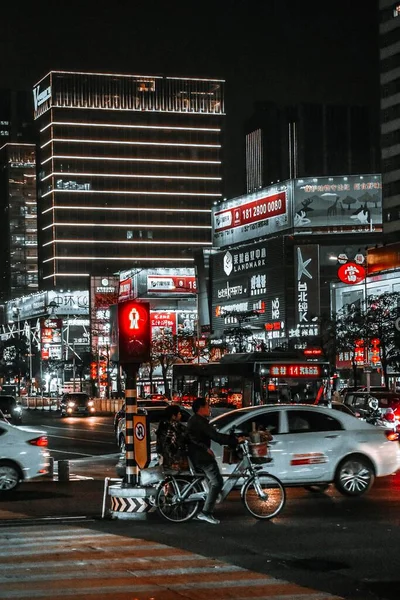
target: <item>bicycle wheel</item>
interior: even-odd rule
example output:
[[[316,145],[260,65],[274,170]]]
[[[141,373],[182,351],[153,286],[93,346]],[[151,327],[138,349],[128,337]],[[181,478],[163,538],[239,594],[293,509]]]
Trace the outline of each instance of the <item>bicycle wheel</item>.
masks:
[[[244,488],[242,498],[246,508],[251,515],[259,519],[270,519],[278,515],[284,506],[286,499],[286,492],[280,480],[271,474],[264,472],[259,472],[248,480]]]
[[[190,483],[190,481],[182,477],[173,477],[162,482],[157,491],[155,498],[155,504],[159,514],[166,519],[175,523],[188,521],[193,518],[198,511],[200,506],[200,500],[180,499],[180,496]],[[195,485],[189,494],[196,491],[199,486]]]

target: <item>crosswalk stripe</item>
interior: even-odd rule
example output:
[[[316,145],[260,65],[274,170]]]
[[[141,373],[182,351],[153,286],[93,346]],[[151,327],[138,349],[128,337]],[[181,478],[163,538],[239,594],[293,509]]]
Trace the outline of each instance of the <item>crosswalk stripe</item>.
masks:
[[[215,559],[142,539],[128,538],[118,534],[96,532],[89,529],[57,525],[57,533],[41,528],[17,531],[11,527],[1,529],[0,535],[0,599],[23,600],[31,598],[35,600],[126,600],[205,600],[244,600],[341,600],[334,596],[255,572]]]

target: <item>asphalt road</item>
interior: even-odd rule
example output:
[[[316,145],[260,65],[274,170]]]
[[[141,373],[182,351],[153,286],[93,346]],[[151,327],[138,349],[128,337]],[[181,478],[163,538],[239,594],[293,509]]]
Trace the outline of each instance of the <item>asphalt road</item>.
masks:
[[[57,521],[49,521],[47,517],[86,517],[86,525],[97,531],[114,534],[127,538],[139,538],[169,545],[298,584],[354,600],[392,600],[400,598],[400,473],[377,481],[368,495],[355,499],[343,497],[331,488],[324,494],[308,492],[301,488],[287,489],[287,503],[281,515],[271,522],[256,521],[246,514],[238,496],[233,496],[217,508],[217,515],[222,521],[218,527],[194,521],[186,524],[176,525],[165,522],[155,515],[145,522],[100,519],[104,476],[112,476],[116,449],[113,439],[112,417],[70,418],[61,420],[52,415],[34,414],[28,415],[32,424],[41,425],[49,432],[51,453],[58,458],[74,458],[74,471],[94,478],[61,483],[40,481],[25,484],[8,499],[0,499],[0,519],[22,529],[35,522],[48,523],[43,533],[57,530]]]

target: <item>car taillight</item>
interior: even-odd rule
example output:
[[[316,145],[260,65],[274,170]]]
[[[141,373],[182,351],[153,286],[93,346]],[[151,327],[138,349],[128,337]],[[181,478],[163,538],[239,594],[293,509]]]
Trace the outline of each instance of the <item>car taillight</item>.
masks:
[[[400,436],[398,432],[390,431],[385,431],[385,435],[389,441],[398,441]]]
[[[48,445],[48,440],[47,436],[40,436],[40,437],[30,440],[27,442],[31,445],[43,447],[47,447]]]
[[[390,422],[394,422],[395,420],[395,416],[394,412],[388,412],[384,414],[384,419]]]

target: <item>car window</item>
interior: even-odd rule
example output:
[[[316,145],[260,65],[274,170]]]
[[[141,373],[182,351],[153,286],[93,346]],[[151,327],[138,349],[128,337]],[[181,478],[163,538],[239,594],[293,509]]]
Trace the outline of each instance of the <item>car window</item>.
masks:
[[[214,418],[211,422],[218,429],[216,430],[220,430],[231,423],[235,420],[237,419],[238,415],[236,411],[233,411],[229,412]]]
[[[342,430],[343,428],[340,422],[334,417],[321,412],[302,410],[288,410],[288,429],[289,433],[319,432],[324,431]]]
[[[238,426],[238,429],[244,433],[245,435],[249,435],[253,429],[253,422],[256,430],[269,431],[273,435],[279,432],[279,411],[267,411],[269,412],[260,413],[256,415],[252,416]]]

